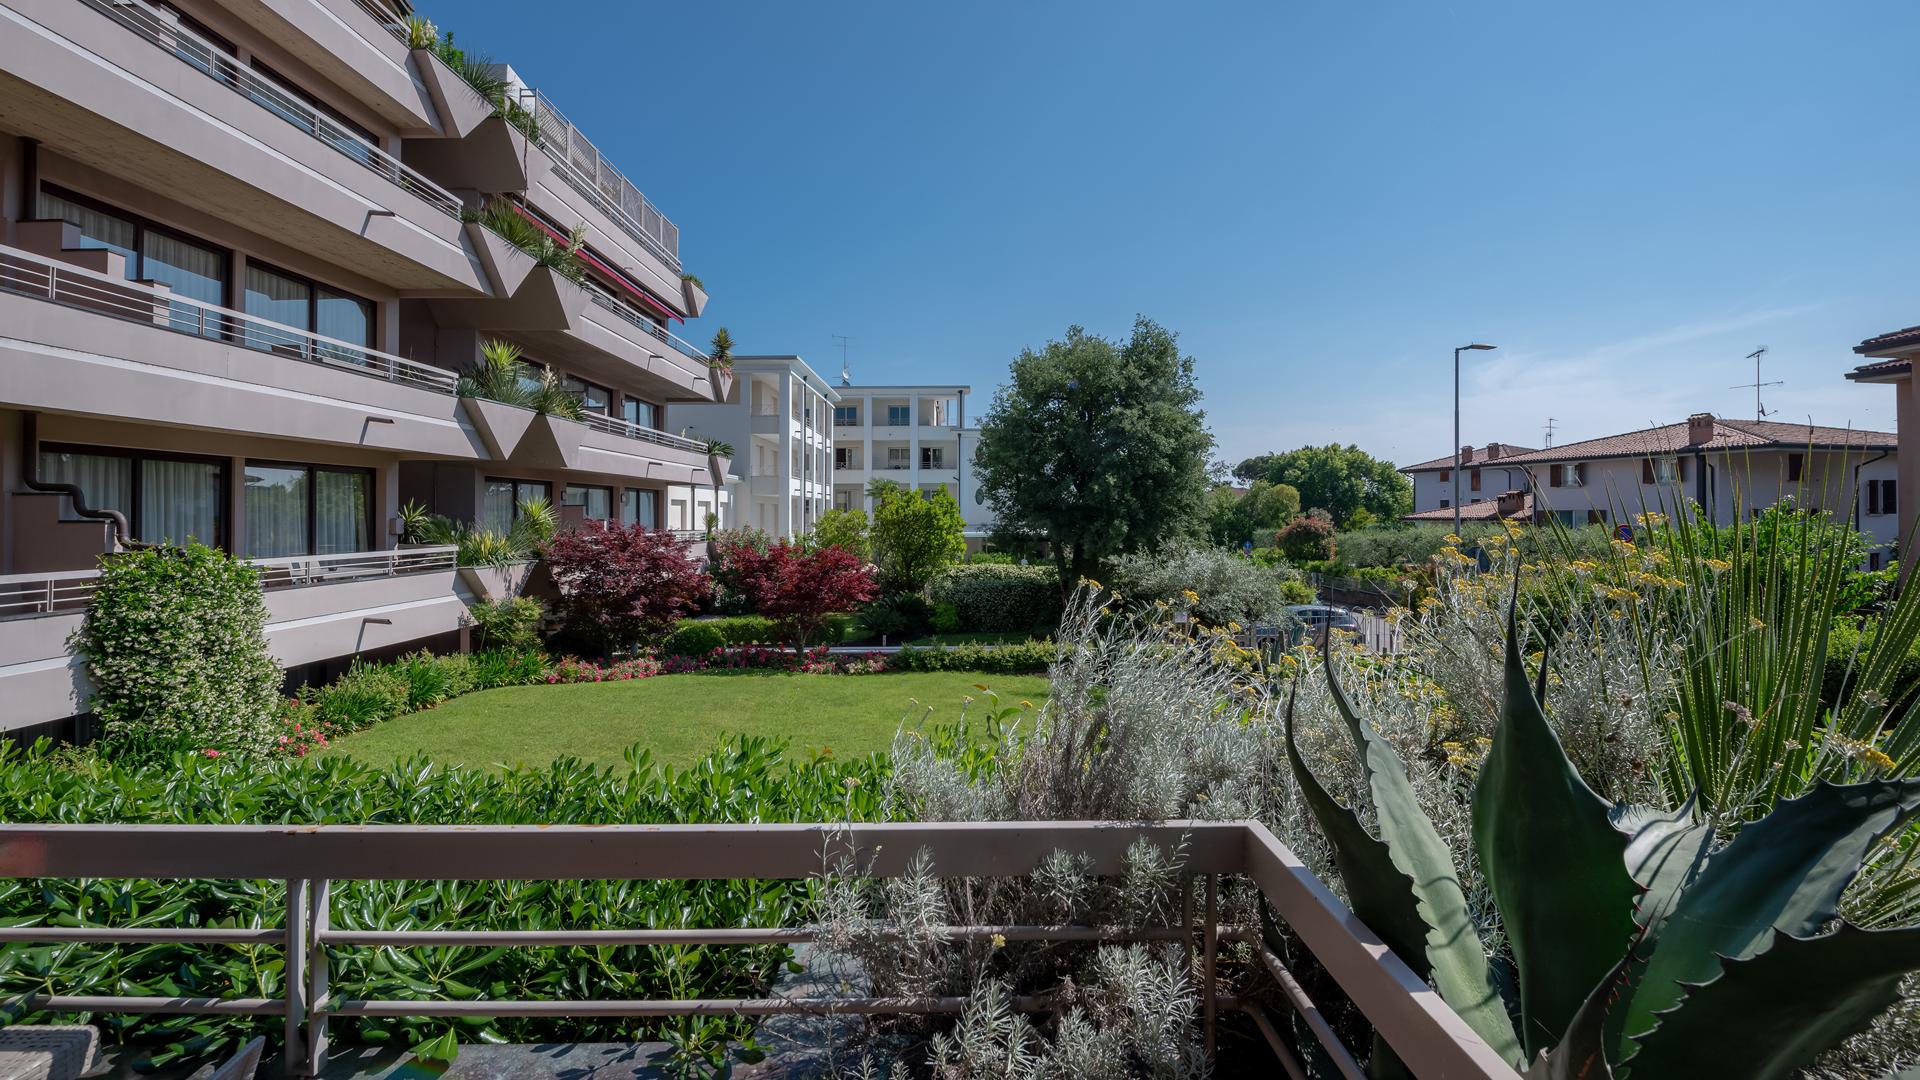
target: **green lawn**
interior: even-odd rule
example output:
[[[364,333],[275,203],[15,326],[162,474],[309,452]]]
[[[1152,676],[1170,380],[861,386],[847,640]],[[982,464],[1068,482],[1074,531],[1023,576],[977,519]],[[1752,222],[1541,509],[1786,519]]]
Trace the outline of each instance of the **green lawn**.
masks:
[[[1046,678],[957,672],[845,676],[754,672],[674,675],[622,682],[510,687],[466,695],[427,711],[395,719],[338,741],[332,751],[378,765],[422,751],[439,763],[477,766],[545,762],[566,753],[598,763],[618,763],[629,744],[642,743],[662,762],[684,767],[715,746],[725,732],[789,739],[796,751],[831,747],[836,756],[886,750],[903,718],[916,722],[930,711],[935,721],[958,719],[966,697],[975,697],[975,716],[982,705],[978,684],[991,687],[1004,707],[1025,699],[1039,705],[1047,690]]]

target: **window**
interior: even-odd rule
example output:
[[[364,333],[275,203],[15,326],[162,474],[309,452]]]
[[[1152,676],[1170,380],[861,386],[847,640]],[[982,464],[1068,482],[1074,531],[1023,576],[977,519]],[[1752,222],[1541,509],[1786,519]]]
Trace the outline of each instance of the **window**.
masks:
[[[42,219],[63,220],[76,226],[81,234],[81,248],[111,250],[125,257],[125,273],[128,280],[149,280],[168,286],[175,295],[217,306],[227,306],[230,253],[135,216],[129,215],[63,190],[48,188],[40,193],[37,214]],[[190,304],[172,304],[171,324],[175,329],[219,337],[224,329],[201,317],[199,310]]]
[[[1442,498],[1439,503],[1440,508],[1451,508],[1451,500]]]
[[[1587,524],[1607,524],[1609,511],[1603,509],[1589,509],[1587,512]]]
[[[360,348],[372,348],[374,333],[373,303],[263,264],[249,262],[246,271],[244,309],[251,316],[338,340],[346,345],[319,344],[317,358],[362,365],[368,360]],[[305,341],[296,335],[279,333],[268,327],[248,326],[244,341],[251,348],[304,357]]]
[[[1805,461],[1805,455],[1801,453],[1790,453],[1787,458],[1787,482],[1800,482],[1804,474]]]
[[[585,519],[599,521],[611,521],[612,489],[608,487],[580,485],[568,485],[563,489],[562,507],[580,508]]]
[[[611,409],[611,391],[606,388],[593,384],[572,375],[562,374],[559,378],[559,384],[564,391],[579,401],[584,411],[604,414],[608,414]]]
[[[1896,481],[1892,478],[1883,480],[1870,480],[1866,482],[1866,514],[1871,515],[1891,515],[1897,513]]]
[[[838,470],[850,470],[859,468],[857,449],[852,447],[837,447],[834,451],[834,467]]]
[[[1475,468],[1470,471],[1469,482],[1470,491],[1481,491],[1482,473],[1481,469]]]
[[[1642,483],[1646,485],[1663,484],[1673,484],[1679,482],[1682,477],[1681,463],[1678,459],[1669,457],[1643,459],[1642,465]]]
[[[888,460],[887,469],[892,470],[902,470],[909,469],[911,460],[909,447],[891,447],[887,449]]]
[[[921,447],[921,468],[926,469],[944,469],[944,458],[942,448],[934,447]]]
[[[623,524],[640,526],[650,529],[658,528],[657,493],[650,490],[628,488],[622,490],[621,499],[620,519]]]
[[[841,511],[851,511],[853,507],[853,494],[846,491],[837,491],[834,497],[834,508]]]
[[[621,415],[628,423],[638,427],[653,429],[658,429],[658,409],[653,403],[631,397],[623,397],[621,404]]]
[[[888,426],[907,426],[912,423],[910,406],[902,405],[887,406]]]
[[[1572,526],[1576,524],[1575,517],[1575,511],[1569,510],[1554,511],[1554,517],[1562,524],[1568,526]]]
[[[834,425],[840,427],[859,426],[860,422],[859,415],[859,408],[856,404],[834,407]]]
[[[76,485],[92,508],[118,511],[127,517],[134,538],[145,542],[183,544],[191,539],[214,547],[224,544],[225,469],[219,460],[101,448],[41,446],[40,473],[43,481]]]
[[[545,482],[518,480],[491,477],[486,479],[483,494],[481,523],[484,528],[504,534],[521,515],[521,504],[531,500],[551,501],[551,485]]]
[[[1439,471],[1439,481],[1443,483],[1447,483],[1451,481],[1452,469],[1443,469]]]
[[[1878,551],[1871,551],[1868,556],[1868,569],[1871,571],[1879,571],[1882,567],[1882,553]]]
[[[248,461],[246,466],[243,504],[244,554],[259,558],[347,553],[369,550],[371,532],[371,475],[368,470]]]

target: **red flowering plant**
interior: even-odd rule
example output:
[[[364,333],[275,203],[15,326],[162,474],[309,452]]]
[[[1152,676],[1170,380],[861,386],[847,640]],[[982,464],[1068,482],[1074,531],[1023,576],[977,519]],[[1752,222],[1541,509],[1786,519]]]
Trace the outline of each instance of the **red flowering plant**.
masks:
[[[873,568],[839,546],[830,546],[811,551],[783,540],[761,551],[748,544],[727,552],[729,566],[742,592],[749,597],[760,614],[773,620],[796,650],[804,652],[808,644],[822,637],[831,615],[847,612],[876,595]]]
[[[606,655],[631,648],[668,630],[707,595],[710,583],[693,559],[688,543],[663,530],[649,530],[642,526],[590,521],[557,536],[545,545],[546,564],[559,593],[557,609],[568,630],[580,640],[596,643]]]

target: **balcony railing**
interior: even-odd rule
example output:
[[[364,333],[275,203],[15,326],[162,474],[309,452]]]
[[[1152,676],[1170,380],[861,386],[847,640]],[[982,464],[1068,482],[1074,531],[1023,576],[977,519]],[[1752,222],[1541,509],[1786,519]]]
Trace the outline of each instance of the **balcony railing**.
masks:
[[[341,155],[411,193],[440,212],[457,219],[463,206],[457,197],[306,102],[288,88],[250,68],[142,0],[82,0],[91,7],[286,122],[307,132]]]
[[[14,1003],[21,1011],[284,1016],[288,1075],[315,1076],[329,1048],[329,1023],[335,1017],[649,1016],[820,1014],[958,1014],[967,998],[842,996],[737,999],[451,1000],[426,995],[377,1001],[340,997],[329,984],[330,966],[341,951],[365,949],[663,946],[721,948],[816,941],[812,931],[783,927],[651,927],[635,929],[364,929],[335,923],[330,882],[341,880],[652,880],[809,878],[826,866],[859,866],[861,877],[888,878],[912,873],[922,852],[943,877],[1008,877],[1030,874],[1062,850],[1082,857],[1088,875],[1122,874],[1129,846],[1143,841],[1183,855],[1185,913],[1176,926],[942,926],[937,933],[948,941],[1047,942],[1178,941],[1200,1000],[1203,1045],[1212,1053],[1222,1011],[1245,1014],[1291,1076],[1302,1076],[1308,1037],[1343,1076],[1364,1075],[1315,1002],[1256,928],[1220,924],[1218,897],[1223,879],[1255,891],[1415,1076],[1518,1080],[1518,1075],[1264,827],[1256,822],[1186,822],[1151,825],[1095,822],[527,826],[0,824],[0,878],[268,880],[284,882],[284,919],[280,927],[138,926],[15,926],[0,928],[0,943],[261,945],[284,950],[284,996],[247,998],[41,993]],[[1284,1039],[1258,1000],[1222,994],[1218,974],[1221,941],[1236,941],[1273,985],[1272,997],[1294,1013],[1296,1038]],[[1015,1001],[1015,1008],[1042,1013],[1060,1002],[1044,996]]]
[[[687,357],[705,366],[711,366],[711,358],[700,349],[656,323],[597,285],[588,284],[586,288],[590,298],[595,304],[609,311],[655,338],[667,343]]]
[[[676,272],[680,270],[677,227],[651,204],[543,94],[532,88],[521,89],[521,104],[535,116],[536,143],[556,165],[564,180]]]
[[[705,442],[672,434],[630,422],[622,418],[595,412],[586,412],[581,420],[589,427],[625,437],[704,455],[707,451]]]
[[[0,246],[0,290],[180,333],[225,342],[365,376],[451,394],[457,379],[452,373],[383,352],[181,296],[165,288],[117,278],[54,260],[22,249]]]
[[[268,590],[413,574],[451,571],[456,567],[457,547],[434,546],[378,551],[249,560],[259,571],[261,588]],[[99,569],[0,576],[0,619],[84,611],[90,603],[99,583]]]

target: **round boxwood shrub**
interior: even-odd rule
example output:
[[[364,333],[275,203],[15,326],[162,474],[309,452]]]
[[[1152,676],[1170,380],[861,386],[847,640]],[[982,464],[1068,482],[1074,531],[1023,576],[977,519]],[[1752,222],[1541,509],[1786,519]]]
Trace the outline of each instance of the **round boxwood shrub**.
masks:
[[[712,625],[706,621],[690,621],[681,623],[665,642],[665,650],[668,654],[689,657],[704,657],[729,643],[721,628]]]
[[[185,547],[142,548],[103,557],[98,587],[76,642],[95,689],[89,706],[102,723],[108,746],[213,750],[224,753],[256,754],[269,750],[276,735],[282,674],[265,641],[266,609],[255,567],[217,550],[193,542]]]
[[[933,581],[929,594],[936,605],[952,604],[958,619],[958,630],[966,632],[1050,634],[1058,623],[1063,605],[1057,572],[1052,567],[976,563],[948,568]]]

